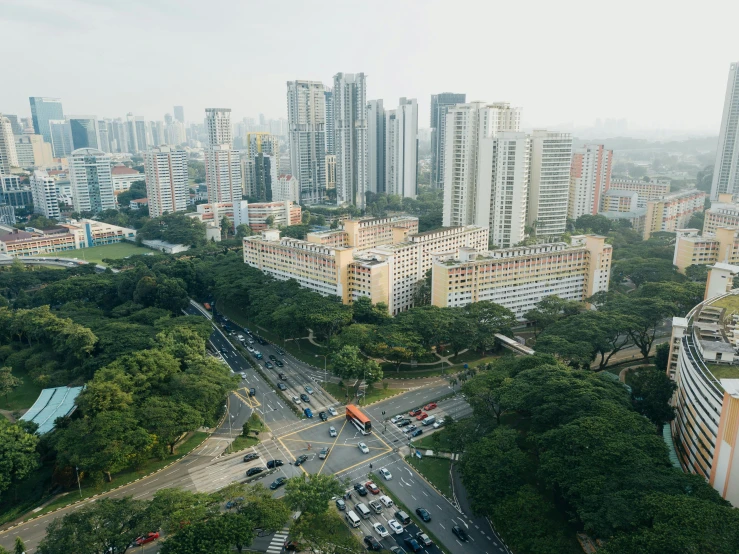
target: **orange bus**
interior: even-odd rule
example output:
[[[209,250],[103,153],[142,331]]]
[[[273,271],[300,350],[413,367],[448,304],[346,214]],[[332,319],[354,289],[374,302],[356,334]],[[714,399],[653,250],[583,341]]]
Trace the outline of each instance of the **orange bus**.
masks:
[[[361,412],[357,406],[353,405],[346,405],[346,418],[364,435],[370,434],[372,429],[371,422],[369,418],[365,414]]]

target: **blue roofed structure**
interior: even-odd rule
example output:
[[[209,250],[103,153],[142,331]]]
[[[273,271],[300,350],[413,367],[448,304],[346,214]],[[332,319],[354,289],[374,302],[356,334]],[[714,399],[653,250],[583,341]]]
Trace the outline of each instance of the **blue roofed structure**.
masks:
[[[77,387],[60,387],[45,389],[42,390],[38,398],[31,408],[20,419],[26,421],[31,421],[38,424],[38,434],[44,434],[54,429],[54,422],[59,417],[64,417],[69,415],[76,409],[75,400],[84,387],[81,386]]]

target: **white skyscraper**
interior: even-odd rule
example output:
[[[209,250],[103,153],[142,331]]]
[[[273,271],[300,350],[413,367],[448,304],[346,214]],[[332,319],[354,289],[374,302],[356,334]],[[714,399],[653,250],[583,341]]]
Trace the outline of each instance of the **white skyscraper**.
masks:
[[[400,195],[402,197],[415,197],[417,193],[417,170],[418,148],[417,138],[418,130],[418,108],[416,99],[401,98],[393,119],[392,141],[393,155],[393,173],[392,182],[388,184],[388,193]]]
[[[39,170],[35,170],[29,180],[33,199],[34,212],[42,214],[46,217],[52,219],[58,219],[60,216],[60,211],[55,180],[48,175],[46,171]]]
[[[137,153],[141,150],[138,139],[136,120],[132,113],[129,112],[126,117],[126,124],[125,129],[126,133],[127,145],[124,147],[123,152],[127,152],[133,154]]]
[[[300,201],[304,204],[312,204],[322,202],[326,194],[325,158],[326,154],[326,99],[324,86],[321,82],[307,81],[288,81],[287,88],[288,124],[291,173],[297,180],[300,188]]]
[[[144,155],[144,161],[147,193],[150,217],[158,217],[165,213],[172,213],[178,211],[183,211],[187,208],[189,197],[187,154],[185,150],[176,149],[168,146],[150,148]]]
[[[382,100],[370,100],[367,105],[368,147],[368,167],[369,191],[377,193],[382,193],[386,192],[385,181],[385,168],[386,128],[385,126],[386,118]]]
[[[385,165],[384,180],[384,191],[392,194],[395,188],[394,182],[396,173],[396,161],[395,157],[397,153],[396,142],[396,134],[397,130],[396,121],[396,110],[385,110],[385,138],[384,142],[385,150],[384,161]]]
[[[233,137],[231,123],[231,108],[206,108],[206,125],[208,137],[208,142],[209,146],[214,147],[224,145],[232,146],[233,142]]]
[[[10,167],[16,167],[19,165],[11,121],[0,113],[0,174],[4,174],[9,175],[11,172]]]
[[[339,205],[355,205],[359,208],[364,208],[369,182],[368,169],[368,138],[366,112],[366,79],[364,73],[351,74],[337,73],[334,77],[333,95],[334,113],[334,148],[337,161],[337,174],[336,179],[337,201]]]
[[[531,136],[530,175],[527,225],[533,227],[537,236],[557,236],[565,233],[568,208],[569,194],[570,171],[572,156],[572,138],[570,134],[535,130]]]
[[[88,148],[82,148],[72,152],[68,159],[70,180],[73,192],[73,203],[75,212],[82,212],[91,211],[95,213],[110,209],[116,209],[111,168],[111,160],[110,155],[96,149]]]
[[[720,193],[730,193],[735,195],[739,193],[739,61],[730,65],[729,77],[726,91],[725,100],[713,177],[711,193],[711,198],[716,201]]]
[[[334,155],[334,131],[333,108],[333,92],[330,87],[324,87],[325,105],[325,119],[326,153],[329,155]]]
[[[60,158],[67,157],[74,150],[72,142],[71,128],[69,122],[65,120],[50,120],[46,123],[48,124],[51,140],[52,151],[55,158]]]
[[[205,150],[205,163],[207,194],[209,203],[225,202],[234,204],[235,227],[242,223],[239,219],[239,210],[235,207],[242,201],[243,187],[240,154],[237,150],[232,149],[227,143],[222,145],[210,147]]]
[[[475,225],[488,227],[490,244],[500,247],[510,247],[522,241],[525,237],[530,161],[530,143],[526,134],[520,132],[520,109],[505,103],[485,104],[479,102],[448,107],[445,120],[444,171],[444,203],[443,222],[444,226]]]

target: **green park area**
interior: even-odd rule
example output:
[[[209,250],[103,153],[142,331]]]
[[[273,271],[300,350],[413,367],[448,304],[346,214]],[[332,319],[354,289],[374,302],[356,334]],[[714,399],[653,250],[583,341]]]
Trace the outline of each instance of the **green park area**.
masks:
[[[139,246],[128,242],[121,242],[112,244],[87,248],[54,253],[53,257],[71,258],[75,258],[89,262],[101,264],[105,265],[103,259],[119,259],[135,255],[150,254],[155,252],[148,248]]]
[[[412,466],[442,493],[449,498],[453,497],[452,489],[450,481],[450,474],[451,460],[444,458],[437,458],[425,456],[419,459],[415,456],[407,456],[406,461]]]

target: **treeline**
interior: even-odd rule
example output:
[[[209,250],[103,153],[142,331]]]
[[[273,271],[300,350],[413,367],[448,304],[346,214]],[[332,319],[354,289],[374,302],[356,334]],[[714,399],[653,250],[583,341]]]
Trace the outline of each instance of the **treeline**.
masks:
[[[522,358],[505,358],[493,364],[462,386],[473,408],[473,417],[453,424],[446,430],[456,450],[462,453],[461,474],[475,511],[490,518],[501,535],[515,553],[558,554],[581,551],[574,538],[577,531],[603,541],[602,554],[674,554],[690,552],[733,553],[739,551],[739,515],[701,476],[686,474],[670,465],[666,444],[655,432],[653,424],[632,409],[626,387],[600,375],[574,370],[546,355]]]

